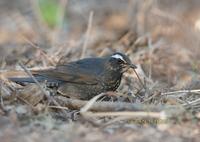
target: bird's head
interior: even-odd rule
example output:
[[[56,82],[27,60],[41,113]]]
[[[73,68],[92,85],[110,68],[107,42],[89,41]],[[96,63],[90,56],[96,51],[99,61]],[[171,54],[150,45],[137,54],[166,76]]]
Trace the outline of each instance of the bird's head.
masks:
[[[128,56],[125,55],[121,53],[117,52],[118,53],[115,53],[109,56],[108,59],[109,66],[112,70],[116,71],[120,71],[120,73],[124,73],[125,72],[129,69],[131,68],[134,69],[138,68],[135,66],[137,65],[132,64],[131,61]]]

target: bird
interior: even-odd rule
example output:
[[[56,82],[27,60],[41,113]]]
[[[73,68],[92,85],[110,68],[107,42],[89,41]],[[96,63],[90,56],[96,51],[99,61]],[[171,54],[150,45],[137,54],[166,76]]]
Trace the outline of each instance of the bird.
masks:
[[[58,64],[54,67],[50,69],[36,70],[31,72],[35,79],[39,82],[46,82],[51,87],[57,87],[57,92],[68,97],[73,98],[84,100],[88,100],[99,94],[112,91],[116,91],[120,84],[123,74],[131,68],[136,70],[137,66],[132,63],[129,57],[124,54],[119,52],[116,52],[108,56],[100,57],[86,58],[62,64]],[[10,77],[8,79],[19,84],[31,83],[35,83],[33,77]]]

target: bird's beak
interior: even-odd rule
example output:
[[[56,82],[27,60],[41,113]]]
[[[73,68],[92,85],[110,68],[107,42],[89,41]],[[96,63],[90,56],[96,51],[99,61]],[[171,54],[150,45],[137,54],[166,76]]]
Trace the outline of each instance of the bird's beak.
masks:
[[[133,64],[130,64],[130,68],[135,69],[137,68],[137,66]]]
[[[133,68],[131,69],[136,69],[138,67],[136,65],[132,64],[126,64],[126,67],[125,65],[122,71],[123,73],[127,71],[128,69]]]

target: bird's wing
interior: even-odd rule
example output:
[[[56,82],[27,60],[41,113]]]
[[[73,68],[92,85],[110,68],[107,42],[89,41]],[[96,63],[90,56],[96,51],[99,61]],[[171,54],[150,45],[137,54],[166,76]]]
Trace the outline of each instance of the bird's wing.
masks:
[[[81,84],[86,84],[93,85],[98,83],[98,78],[96,74],[89,69],[88,70],[87,66],[82,66],[78,64],[72,63],[71,65],[70,63],[65,65],[60,65],[53,69],[45,70],[33,71],[32,73],[36,75],[40,75],[48,78],[57,80],[62,81]]]

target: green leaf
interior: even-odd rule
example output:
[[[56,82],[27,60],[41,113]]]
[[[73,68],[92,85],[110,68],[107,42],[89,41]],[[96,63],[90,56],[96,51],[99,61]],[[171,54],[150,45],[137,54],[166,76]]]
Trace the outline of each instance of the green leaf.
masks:
[[[61,13],[61,8],[58,2],[59,1],[53,0],[39,0],[39,4],[40,12],[41,16],[44,21],[45,22],[46,22],[49,27],[53,28],[59,24],[59,16]]]

